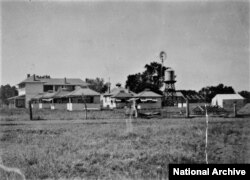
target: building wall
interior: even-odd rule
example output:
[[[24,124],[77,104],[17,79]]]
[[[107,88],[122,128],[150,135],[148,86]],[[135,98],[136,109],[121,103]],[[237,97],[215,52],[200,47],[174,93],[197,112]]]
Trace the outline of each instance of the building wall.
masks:
[[[41,83],[26,83],[25,90],[26,96],[25,103],[25,107],[28,108],[28,103],[31,99],[32,98],[38,94],[38,93],[42,93],[43,91],[43,84]]]
[[[121,109],[125,107],[125,106],[129,106],[129,102],[116,102],[116,108]]]
[[[98,104],[100,104],[101,103],[100,98],[100,96],[94,96],[94,98],[93,103]]]
[[[217,106],[223,107],[223,99],[219,98],[216,96],[212,99],[211,105],[212,104],[214,106],[219,105]]]
[[[17,91],[18,89],[18,94],[19,96],[24,95],[25,95],[26,91],[25,93],[25,88],[18,88]]]
[[[72,104],[72,108],[73,112],[75,110],[84,110],[85,108],[85,104],[80,103],[70,103]],[[86,106],[87,104],[87,109],[90,110],[100,110],[100,104],[98,103],[99,104],[87,103]]]
[[[67,108],[67,104],[63,103],[65,104],[56,103],[52,104],[54,105],[54,109],[59,110],[66,110]]]
[[[217,105],[225,109],[229,110],[233,110],[234,103],[236,103],[236,106],[237,110],[244,106],[245,102],[244,103],[244,99],[226,99],[216,98],[216,97],[212,99],[212,105],[215,105],[213,106]]]
[[[228,100],[223,100],[222,103],[223,104],[222,107],[227,110],[233,110],[234,106],[234,103],[236,103],[236,109],[238,110],[244,106],[245,104],[243,99],[235,100],[230,100],[226,99]]]
[[[87,98],[88,99],[84,102],[90,103],[99,104],[101,103],[100,98],[100,96],[89,96],[85,98]],[[80,97],[72,97],[71,100],[72,103],[83,103],[82,97],[78,96]]]
[[[16,107],[23,108],[25,107],[25,99],[16,99]]]
[[[149,102],[141,103],[137,104],[142,108],[140,109],[156,109],[161,108],[162,104],[162,102],[161,98],[153,98],[158,100],[155,102]]]
[[[108,96],[104,96],[102,101],[104,109],[105,108],[112,108],[110,109],[116,108],[116,104],[115,99]]]

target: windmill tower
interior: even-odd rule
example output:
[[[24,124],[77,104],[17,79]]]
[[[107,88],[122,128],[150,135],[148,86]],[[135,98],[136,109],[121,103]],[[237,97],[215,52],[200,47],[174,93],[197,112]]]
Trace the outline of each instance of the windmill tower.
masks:
[[[175,87],[176,79],[175,81],[176,76],[175,75],[175,71],[169,67],[165,72],[164,74],[163,69],[164,60],[166,60],[167,54],[163,51],[160,52],[160,57],[162,64],[161,76],[161,80],[165,85],[164,91],[163,94],[163,105],[166,106],[173,106],[176,100],[176,94]]]

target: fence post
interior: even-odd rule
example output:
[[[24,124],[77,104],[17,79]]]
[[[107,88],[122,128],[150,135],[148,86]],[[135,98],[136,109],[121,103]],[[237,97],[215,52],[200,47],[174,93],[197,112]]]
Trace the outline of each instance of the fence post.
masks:
[[[238,117],[237,116],[236,104],[235,101],[233,105],[234,113],[234,117]]]
[[[33,120],[32,109],[32,105],[30,100],[29,103],[29,108],[30,120]]]
[[[84,94],[82,92],[82,99],[84,104],[85,110],[85,118],[87,121],[87,104],[86,103]]]
[[[186,101],[186,118],[189,118],[189,102],[187,98]]]

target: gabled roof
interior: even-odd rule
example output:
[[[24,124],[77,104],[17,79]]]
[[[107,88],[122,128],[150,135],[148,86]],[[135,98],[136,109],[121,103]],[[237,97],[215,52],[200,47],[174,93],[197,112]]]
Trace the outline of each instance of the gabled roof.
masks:
[[[78,78],[41,78],[35,77],[33,76],[35,75],[31,76],[27,78],[18,84],[27,83],[43,83],[47,85],[73,85],[88,86],[88,83],[87,83],[82,80]]]
[[[162,95],[160,95],[152,91],[148,90],[144,90],[144,91],[136,95],[138,96],[135,96],[140,98],[143,97],[162,97]]]
[[[116,94],[111,96],[111,97],[116,98],[130,98],[135,96],[131,93],[123,92],[119,92]]]
[[[241,95],[237,94],[218,94],[213,98],[226,99],[236,99],[234,100],[239,99],[244,99]]]
[[[71,92],[64,96],[72,97],[75,96],[83,96],[81,95],[88,96],[98,96],[101,94],[91,89],[87,88],[77,88],[77,89]]]
[[[115,98],[118,97],[129,97],[136,96],[136,93],[133,92],[128,90],[128,89],[121,87],[115,87],[117,88],[113,88],[110,93],[105,93],[104,96],[110,96]]]

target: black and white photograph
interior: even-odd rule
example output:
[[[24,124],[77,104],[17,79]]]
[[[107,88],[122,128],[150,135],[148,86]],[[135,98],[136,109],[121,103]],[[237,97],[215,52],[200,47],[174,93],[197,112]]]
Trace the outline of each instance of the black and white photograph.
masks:
[[[212,180],[227,178],[247,179],[250,173],[250,0],[67,0],[0,0],[0,166],[0,180],[148,180],[164,180],[191,179],[198,175],[201,179],[209,176]]]

